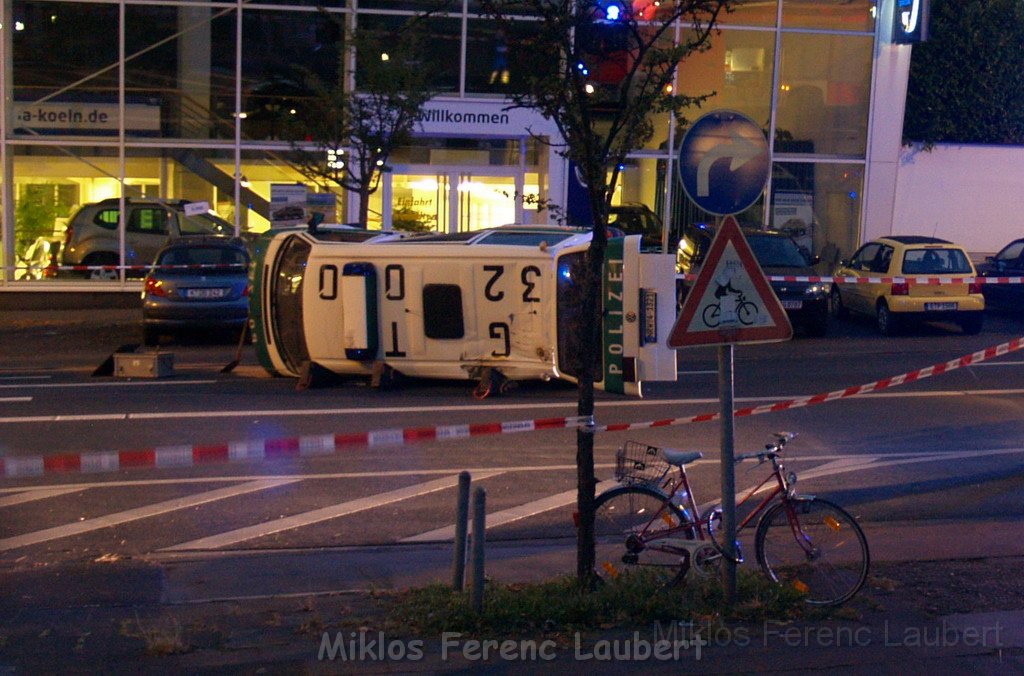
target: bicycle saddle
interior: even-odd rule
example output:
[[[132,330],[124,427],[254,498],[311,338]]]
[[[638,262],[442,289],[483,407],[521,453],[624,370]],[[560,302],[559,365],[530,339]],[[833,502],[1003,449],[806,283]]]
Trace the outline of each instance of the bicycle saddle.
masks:
[[[669,463],[676,466],[682,466],[695,461],[703,457],[702,452],[692,451],[685,451],[677,449],[667,448],[662,449],[665,460]]]

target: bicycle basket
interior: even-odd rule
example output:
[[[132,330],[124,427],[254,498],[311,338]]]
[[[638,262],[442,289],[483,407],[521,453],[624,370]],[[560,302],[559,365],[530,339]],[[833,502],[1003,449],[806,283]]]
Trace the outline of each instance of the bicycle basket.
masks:
[[[664,459],[660,448],[637,442],[627,441],[616,453],[616,468],[615,475],[617,480],[624,484],[650,484],[660,482],[670,469],[669,463]]]

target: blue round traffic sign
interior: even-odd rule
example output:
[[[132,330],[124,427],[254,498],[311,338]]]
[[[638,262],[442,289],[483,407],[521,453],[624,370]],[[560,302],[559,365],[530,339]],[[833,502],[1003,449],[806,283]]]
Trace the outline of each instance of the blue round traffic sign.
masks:
[[[770,152],[764,132],[753,120],[743,114],[729,110],[715,110],[698,118],[684,136],[679,153],[678,171],[685,193],[696,205],[707,212],[718,215],[736,214],[746,209],[756,202],[764,189],[770,170]]]

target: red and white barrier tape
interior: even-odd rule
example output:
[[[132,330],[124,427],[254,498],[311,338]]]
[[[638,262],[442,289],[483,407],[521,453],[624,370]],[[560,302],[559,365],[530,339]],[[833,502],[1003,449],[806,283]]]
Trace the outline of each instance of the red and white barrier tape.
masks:
[[[360,433],[315,435],[281,439],[238,441],[221,444],[159,447],[136,450],[84,453],[70,453],[41,456],[0,458],[0,477],[10,478],[60,473],[99,473],[135,468],[189,467],[228,462],[325,455],[348,449],[401,445],[424,441],[438,441],[489,435],[587,427],[597,432],[618,432],[712,421],[720,418],[720,413],[706,413],[700,415],[636,423],[620,423],[596,426],[589,417],[571,417],[383,430]],[[992,359],[1024,348],[1023,337],[951,360],[892,377],[861,385],[819,394],[734,410],[734,417],[743,417],[826,403],[921,380]]]
[[[61,473],[89,473],[112,472],[125,469],[187,467],[238,461],[245,461],[326,455],[349,449],[404,445],[409,443],[467,438],[479,436],[571,428],[592,424],[591,418],[569,417],[518,421],[382,430],[350,434],[333,434],[302,436],[293,438],[239,441],[220,444],[167,446],[123,451],[69,453],[41,456],[0,458],[0,476],[9,478]]]
[[[884,284],[937,285],[972,284],[1024,284],[1024,276],[980,277],[942,277],[908,276],[872,277],[842,276],[765,275],[768,281],[785,282],[863,284]],[[176,270],[221,269],[242,269],[243,265],[231,264],[171,264],[166,265],[92,265],[30,266],[0,266],[0,270],[33,270],[50,273],[59,272],[81,272],[100,271],[115,272],[120,270],[131,271],[146,271],[159,269]],[[676,274],[676,280],[695,281],[697,274]]]
[[[892,377],[853,387],[751,407],[734,410],[734,417],[744,417],[815,405],[881,390],[913,382],[952,371],[998,357],[1024,348],[1024,337],[1022,337],[951,360]],[[628,423],[597,426],[594,431],[614,432],[712,421],[720,418],[720,413],[707,413],[701,415],[679,418],[674,418],[642,423]]]
[[[808,276],[786,275],[766,275],[767,281],[784,282],[863,284],[891,284],[930,285],[977,284],[1024,284],[1024,277],[936,277],[914,276],[867,277],[845,276]],[[694,274],[677,274],[676,279],[680,280],[693,281],[698,277]]]
[[[68,271],[77,272],[102,271],[113,271],[124,270],[128,271],[171,270],[227,269],[233,269],[241,271],[247,270],[247,266],[242,264],[234,264],[216,263],[214,264],[172,264],[150,265],[52,265],[41,266],[35,265],[9,266],[0,267],[4,270],[32,270],[50,272]]]

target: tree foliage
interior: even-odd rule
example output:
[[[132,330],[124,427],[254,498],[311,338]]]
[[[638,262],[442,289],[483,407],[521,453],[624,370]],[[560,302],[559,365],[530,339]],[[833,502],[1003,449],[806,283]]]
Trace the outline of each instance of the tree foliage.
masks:
[[[300,173],[316,183],[328,187],[335,185],[359,195],[359,221],[365,227],[367,223],[369,198],[379,187],[382,175],[395,148],[410,143],[416,124],[423,118],[423,106],[434,95],[429,70],[422,68],[421,55],[424,48],[423,16],[409,18],[395,31],[385,33],[363,29],[344,31],[345,39],[339,42],[337,80],[327,80],[307,70],[302,75],[309,94],[302,105],[286,118],[285,134],[291,143],[291,161]],[[348,65],[357,63],[355,73]]]
[[[1017,0],[933,0],[929,41],[913,46],[903,134],[905,143],[920,142],[930,145],[941,142],[984,144],[1024,144],[1024,31],[1024,4]]]
[[[508,94],[512,106],[534,109],[553,122],[564,141],[558,151],[575,165],[586,188],[594,230],[582,281],[581,325],[573,328],[582,334],[579,377],[578,416],[594,415],[594,384],[601,346],[600,293],[610,204],[628,154],[643,147],[653,136],[652,114],[671,112],[680,119],[687,108],[701,103],[706,96],[693,97],[674,94],[671,86],[679,63],[689,54],[707,49],[719,14],[728,10],[729,0],[670,0],[611,3],[607,0],[479,0],[480,10],[494,18],[504,33],[511,35],[512,22],[530,22],[532,32],[530,48],[519,50],[528,61],[519,65],[525,72],[524,85]],[[594,561],[593,507],[595,486],[592,430],[580,429],[577,435],[577,506],[579,514],[577,576],[582,586],[592,585]],[[610,14],[609,5],[616,4],[620,14]],[[682,41],[675,39],[677,22]]]

